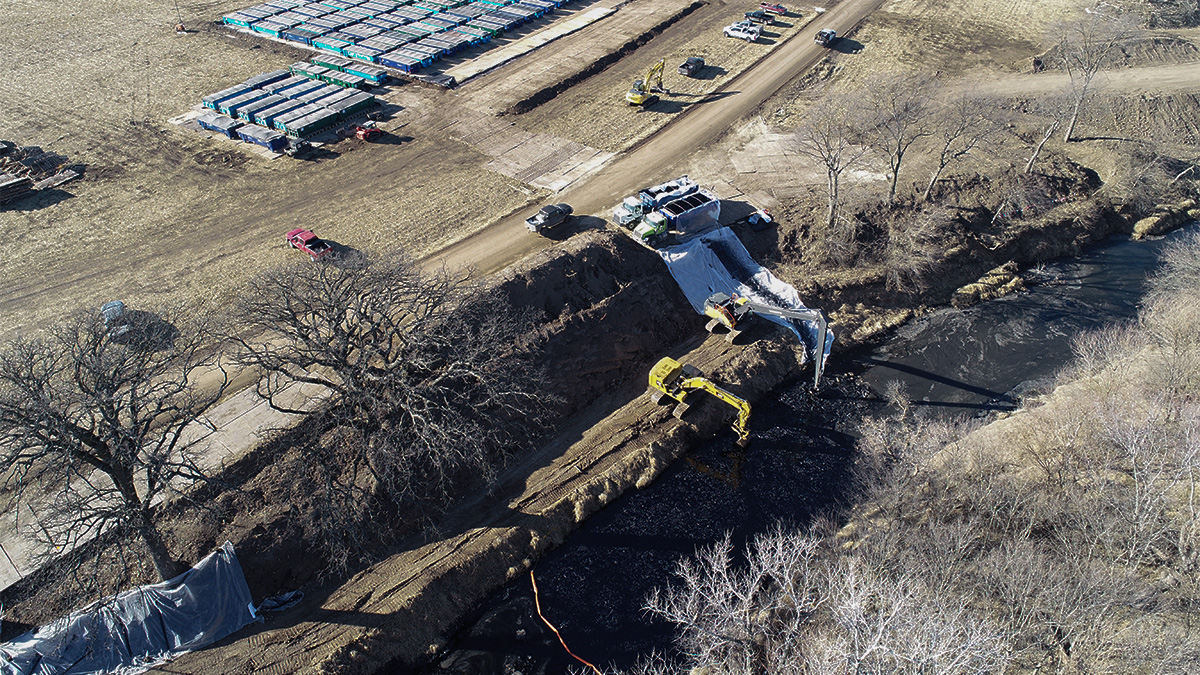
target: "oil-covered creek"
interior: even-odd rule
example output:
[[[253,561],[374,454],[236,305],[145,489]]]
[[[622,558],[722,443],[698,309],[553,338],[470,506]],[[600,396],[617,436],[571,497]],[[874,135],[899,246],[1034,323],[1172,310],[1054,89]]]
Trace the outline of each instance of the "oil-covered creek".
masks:
[[[650,589],[671,584],[677,560],[730,534],[736,547],[781,521],[799,526],[837,510],[846,500],[854,445],[852,431],[861,417],[884,411],[881,393],[889,381],[900,380],[914,404],[936,414],[977,415],[1012,408],[1023,394],[1044,389],[1070,357],[1072,338],[1081,332],[1134,318],[1146,280],[1165,242],[1178,238],[1179,232],[1149,243],[1115,240],[1081,258],[1048,265],[1036,272],[1031,290],[961,310],[944,308],[901,329],[887,344],[868,353],[832,356],[821,389],[814,394],[807,376],[778,391],[776,396],[754,405],[751,447],[739,454],[731,431],[677,462],[646,490],[631,490],[590,519],[534,567],[543,613],[556,625],[573,652],[608,673],[630,668],[653,651],[671,653],[672,626],[647,616],[641,609]],[[587,670],[567,653],[537,616],[529,576],[523,575],[490,597],[451,647],[426,673],[558,673]]]

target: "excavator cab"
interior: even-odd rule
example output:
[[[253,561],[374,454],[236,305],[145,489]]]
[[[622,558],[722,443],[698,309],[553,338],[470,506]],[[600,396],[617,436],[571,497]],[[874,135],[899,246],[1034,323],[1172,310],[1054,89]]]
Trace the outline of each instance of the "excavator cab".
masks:
[[[744,448],[750,441],[748,426],[750,414],[750,406],[748,402],[717,386],[710,380],[704,377],[700,370],[689,364],[682,364],[671,357],[664,357],[650,370],[648,394],[653,402],[658,403],[665,397],[677,402],[672,413],[679,420],[691,405],[687,400],[690,394],[697,391],[705,391],[725,403],[733,407],[739,414],[733,426],[739,437],[737,444]]]
[[[707,332],[713,332],[718,325],[723,326],[729,331],[727,338],[730,342],[742,331],[736,327],[749,311],[748,299],[740,297],[736,294],[731,295],[719,292],[706,299],[704,309],[704,314],[711,319],[706,326]]]

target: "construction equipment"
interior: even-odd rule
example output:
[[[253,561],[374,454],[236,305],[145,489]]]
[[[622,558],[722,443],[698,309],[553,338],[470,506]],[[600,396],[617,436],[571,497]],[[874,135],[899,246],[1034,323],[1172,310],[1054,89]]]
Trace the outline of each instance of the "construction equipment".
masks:
[[[733,427],[738,434],[738,446],[745,447],[750,442],[748,423],[751,410],[748,402],[717,386],[692,365],[684,365],[670,357],[664,357],[650,370],[648,394],[655,403],[659,403],[664,396],[676,402],[672,415],[679,420],[691,404],[686,401],[693,392],[705,391],[734,408],[739,413]]]
[[[633,230],[634,235],[645,243],[653,247],[658,247],[670,229],[682,233],[694,233],[717,224],[720,216],[720,200],[713,194],[703,189],[665,203],[658,208],[646,214]]]
[[[636,194],[625,198],[622,203],[613,210],[612,214],[615,221],[620,225],[632,228],[648,213],[670,202],[700,190],[699,186],[686,175],[679,178],[641,190]]]
[[[641,106],[650,104],[658,100],[656,93],[668,93],[663,84],[663,75],[666,61],[665,57],[650,67],[642,79],[636,80],[626,95],[626,100],[630,105]]]
[[[828,331],[826,319],[819,310],[806,308],[797,310],[777,307],[756,302],[744,297],[718,292],[705,299],[704,314],[710,319],[706,325],[706,330],[713,333],[718,326],[724,326],[729,332],[726,338],[730,342],[745,329],[740,327],[755,314],[767,315],[790,319],[815,322],[818,327],[818,339],[811,349],[811,357],[814,363],[814,387],[818,385],[823,372],[825,344],[828,340]]]
[[[368,121],[354,127],[354,135],[356,139],[368,142],[383,136],[383,130],[377,127],[374,122]]]

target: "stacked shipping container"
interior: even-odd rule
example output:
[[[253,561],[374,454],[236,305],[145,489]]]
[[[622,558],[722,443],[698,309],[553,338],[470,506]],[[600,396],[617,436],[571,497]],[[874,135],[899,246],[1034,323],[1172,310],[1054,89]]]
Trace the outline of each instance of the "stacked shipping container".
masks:
[[[334,55],[314,60],[314,64],[364,78],[366,83],[379,84],[386,80],[386,72],[363,64],[378,64],[410,74],[444,56],[487,41],[496,35],[551,12],[567,0],[307,0],[273,0],[223,16],[224,23],[279,39],[300,43]],[[349,62],[335,67],[324,62],[330,58]],[[348,86],[337,81],[329,83]]]
[[[302,138],[325,130],[377,105],[375,97],[354,88],[368,81],[379,81],[386,76],[385,71],[348,60],[325,57],[314,60],[313,64],[297,63],[286,69],[255,76],[238,85],[204,97],[203,104],[210,112],[203,113],[197,120],[201,127],[263,146],[274,151],[280,151],[287,146],[287,137]],[[330,66],[345,68],[349,72],[342,72]],[[272,4],[294,0],[272,0]]]

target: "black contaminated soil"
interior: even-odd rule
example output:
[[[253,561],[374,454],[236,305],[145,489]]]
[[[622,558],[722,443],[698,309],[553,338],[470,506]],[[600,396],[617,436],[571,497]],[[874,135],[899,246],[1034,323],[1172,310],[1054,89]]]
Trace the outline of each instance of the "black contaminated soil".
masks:
[[[1071,340],[1084,331],[1135,319],[1148,274],[1153,271],[1164,244],[1181,235],[1177,233],[1157,241],[1133,242],[1119,238],[1083,257],[1046,266],[1031,275],[1032,290],[962,310],[944,309],[903,328],[885,345],[874,350],[835,355],[820,389],[814,393],[804,376],[754,405],[751,447],[739,452],[730,431],[675,464],[647,489],[628,492],[592,518],[534,568],[543,613],[558,629],[572,652],[606,673],[629,669],[652,653],[673,656],[672,626],[643,612],[644,600],[653,588],[672,584],[677,561],[729,534],[738,552],[753,536],[778,526],[805,526],[826,515],[836,519],[853,496],[854,430],[862,418],[886,411],[881,393],[889,380],[901,380],[917,407],[939,414],[987,416],[1014,407],[1021,397],[1048,389],[1056,372],[1071,360]],[[554,633],[538,618],[529,576],[522,576],[498,592],[469,620],[451,648],[418,673],[431,675],[449,672],[485,675],[582,672],[587,668],[568,653]]]

